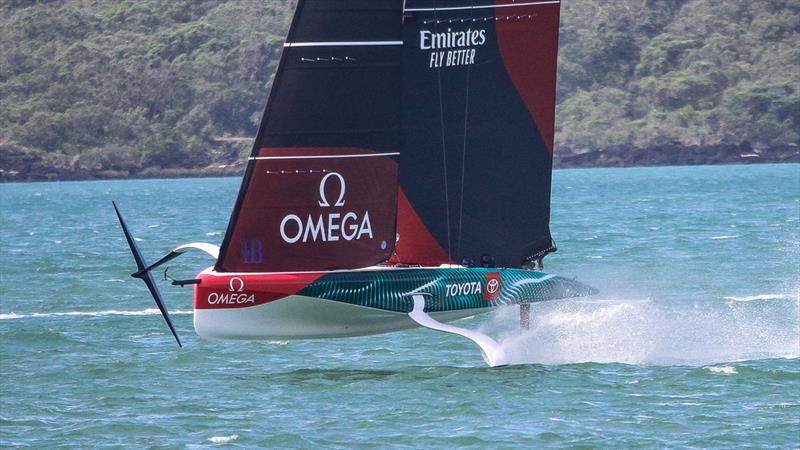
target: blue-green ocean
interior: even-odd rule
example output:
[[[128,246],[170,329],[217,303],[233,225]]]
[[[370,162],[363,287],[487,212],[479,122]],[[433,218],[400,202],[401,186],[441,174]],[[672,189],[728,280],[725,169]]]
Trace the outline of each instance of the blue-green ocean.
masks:
[[[0,184],[0,447],[135,447],[205,448],[221,446],[285,448],[360,448],[715,447],[798,448],[800,437],[800,165],[739,166],[564,170],[554,172],[552,230],[560,251],[546,258],[546,271],[577,278],[601,290],[597,297],[535,304],[530,331],[519,332],[517,311],[511,308],[460,321],[461,326],[478,328],[498,338],[518,365],[490,370],[469,340],[424,329],[342,340],[279,342],[217,342],[200,340],[192,331],[192,289],[161,285],[185,346],[178,349],[142,283],[127,276],[135,268],[110,204],[116,199],[146,256],[152,261],[180,243],[221,241],[239,184],[236,178]],[[188,279],[212,262],[202,255],[187,255],[172,264],[171,275]]]

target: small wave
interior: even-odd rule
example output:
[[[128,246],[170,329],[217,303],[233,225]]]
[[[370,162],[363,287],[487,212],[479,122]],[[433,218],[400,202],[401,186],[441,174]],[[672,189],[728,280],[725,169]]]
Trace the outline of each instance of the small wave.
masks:
[[[25,317],[20,315],[12,313],[7,313],[9,314],[0,314],[0,320],[15,319],[23,317]]]
[[[222,444],[226,443],[231,442],[239,438],[239,435],[235,434],[227,436],[215,436],[208,438],[208,442],[209,441],[215,444]]]
[[[734,239],[740,237],[737,235],[723,235],[719,236],[715,236],[710,238],[712,240],[721,240]]]
[[[33,318],[63,317],[66,316],[89,317],[112,316],[131,316],[160,315],[159,309],[153,308],[149,308],[144,310],[134,311],[116,310],[94,311],[81,311],[63,312],[41,313],[32,313],[26,314],[8,313],[0,314],[0,320],[22,319]],[[192,310],[178,310],[169,312],[172,315],[178,315],[193,314]]]
[[[218,231],[213,231],[215,232],[210,232],[206,233],[206,236],[218,236],[222,235],[222,232]]]
[[[790,296],[781,294],[759,294],[761,295],[746,296],[742,297],[732,296],[727,296],[723,298],[726,300],[741,302],[746,302],[762,300],[776,300],[787,299],[791,298]]]
[[[735,367],[731,366],[709,366],[711,367],[706,367],[706,369],[713,373],[719,373],[729,375],[736,374],[738,373]]]

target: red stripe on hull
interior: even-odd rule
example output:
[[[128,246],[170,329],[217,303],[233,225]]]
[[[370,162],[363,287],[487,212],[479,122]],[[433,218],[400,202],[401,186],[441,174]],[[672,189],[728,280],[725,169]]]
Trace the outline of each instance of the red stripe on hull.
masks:
[[[197,277],[202,281],[195,286],[195,309],[220,309],[241,308],[265,304],[295,294],[325,274],[317,272],[318,273],[250,274],[215,275],[202,273]]]

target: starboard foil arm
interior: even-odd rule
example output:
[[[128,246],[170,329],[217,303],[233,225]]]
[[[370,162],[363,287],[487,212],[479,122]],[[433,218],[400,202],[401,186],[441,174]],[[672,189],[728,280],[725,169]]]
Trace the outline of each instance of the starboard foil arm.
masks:
[[[495,367],[508,365],[508,359],[502,347],[491,337],[479,332],[465,329],[439,322],[433,318],[424,311],[425,305],[425,296],[421,294],[415,294],[412,296],[413,302],[413,310],[407,314],[410,318],[420,325],[437,331],[455,334],[468,338],[480,347],[483,358],[490,367]]]

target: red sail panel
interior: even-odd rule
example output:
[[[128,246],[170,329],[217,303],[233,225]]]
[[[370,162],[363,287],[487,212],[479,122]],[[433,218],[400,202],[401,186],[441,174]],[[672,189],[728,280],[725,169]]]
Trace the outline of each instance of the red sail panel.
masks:
[[[530,113],[550,153],[553,153],[558,37],[560,3],[548,3],[532,5],[501,8],[496,9],[496,30],[499,49],[507,71]],[[530,17],[532,20],[507,20],[506,17]],[[497,0],[497,4],[506,4],[507,0]]]
[[[286,272],[360,268],[386,261],[394,250],[397,195],[397,152],[378,152],[357,148],[261,148],[256,158],[248,189],[243,200],[227,252],[220,263],[224,272]]]
[[[432,266],[451,263],[450,258],[447,253],[436,240],[424,224],[401,188],[398,188],[397,221],[397,233],[396,252],[390,262],[394,263],[413,264]]]

